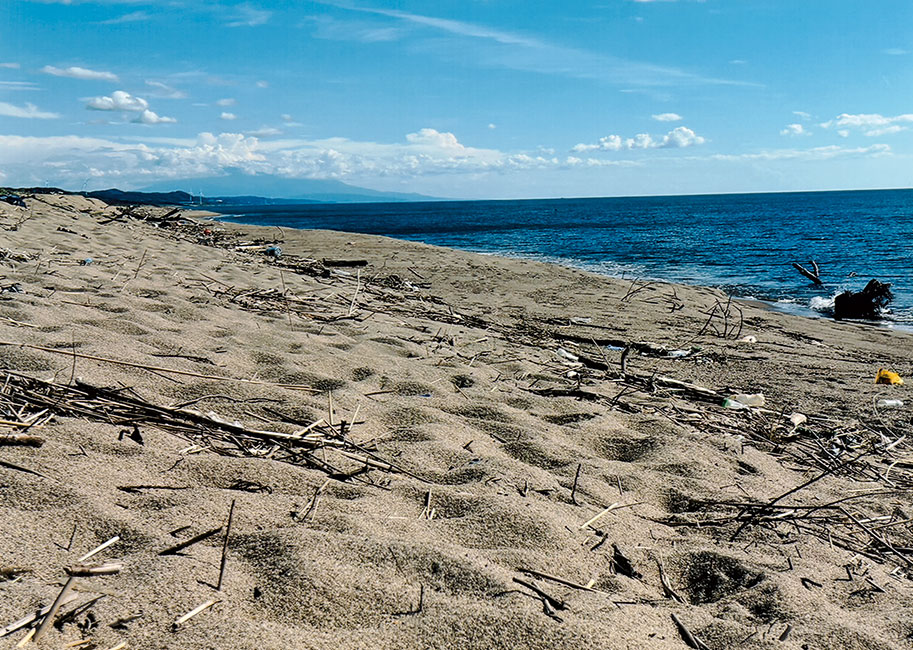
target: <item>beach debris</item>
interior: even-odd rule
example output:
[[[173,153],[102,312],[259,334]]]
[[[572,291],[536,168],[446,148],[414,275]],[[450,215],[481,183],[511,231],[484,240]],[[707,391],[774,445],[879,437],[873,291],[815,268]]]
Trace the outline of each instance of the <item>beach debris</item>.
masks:
[[[206,531],[180,543],[169,547],[159,552],[158,555],[163,556],[176,554],[187,548],[222,532],[223,528],[222,526]]]
[[[747,393],[737,393],[729,396],[724,399],[722,405],[725,408],[737,410],[753,407],[763,407],[765,404],[765,398],[763,393],[745,394]]]
[[[579,363],[579,357],[563,348],[559,347],[556,351],[557,355],[562,358],[572,363]]]
[[[794,412],[788,418],[794,428],[798,427],[806,423],[808,420],[807,416],[801,413]]]
[[[351,268],[364,267],[368,265],[368,261],[364,259],[356,259],[352,260],[342,259],[332,259],[324,258],[321,263],[326,267],[330,268],[337,267],[347,267]]]
[[[282,251],[280,247],[273,245],[275,246],[268,246],[263,252],[264,256],[274,259],[279,259],[282,255]]]
[[[755,336],[751,335],[747,335],[737,340],[739,341],[738,342],[744,343],[751,344],[757,343],[757,339]]]
[[[517,570],[533,577],[554,582],[575,589],[591,592],[595,592],[598,591],[590,586],[585,585],[559,577],[527,568],[520,567]]]
[[[121,540],[120,536],[116,535],[82,556],[76,562],[82,563]]]
[[[231,531],[236,501],[233,499],[229,510],[225,534],[223,542],[219,574],[216,589],[217,591],[221,591],[227,560],[227,554],[229,538]]]
[[[26,208],[28,207],[24,199],[18,195],[12,194],[0,194],[0,200],[10,205],[18,207]]]
[[[732,303],[732,295],[729,295],[725,304],[717,299],[712,309],[708,312],[704,312],[709,318],[693,338],[697,338],[709,331],[719,338],[736,340],[741,338],[744,324],[744,314],[740,308]]]
[[[876,375],[875,382],[876,384],[899,385],[903,385],[904,382],[898,373],[888,370],[884,368],[880,368]]]
[[[79,261],[79,265],[82,266],[87,266],[92,265],[94,261],[92,257],[87,257]]]
[[[83,565],[76,565],[64,569],[69,576],[78,577],[88,577],[104,575],[113,575],[119,573],[123,568],[123,564],[111,562],[100,565],[91,566]]]
[[[0,436],[0,446],[22,446],[41,447],[45,441],[43,438],[26,434],[4,434]],[[4,422],[0,422],[0,424],[7,424]]]
[[[691,648],[695,650],[710,650],[708,646],[691,632],[674,613],[671,613],[671,617],[679,632],[684,642]]]
[[[798,263],[794,262],[791,264],[797,271],[816,285],[821,286],[824,284],[820,277],[820,269],[815,259],[808,262],[812,265],[813,271],[810,271]]]
[[[55,600],[50,607],[42,620],[32,638],[32,642],[37,642],[43,635],[54,619],[59,609],[64,603],[72,588],[76,577],[71,575],[67,580]]]
[[[881,399],[876,402],[877,406],[881,408],[902,408],[904,404],[903,400],[897,399]]]
[[[222,602],[216,599],[212,599],[203,603],[177,619],[172,624],[172,631],[177,631],[182,624],[218,603],[218,602]]]
[[[838,320],[843,319],[859,319],[874,320],[879,318],[884,310],[894,298],[890,283],[883,283],[875,279],[871,279],[861,291],[855,292],[847,290],[834,297],[834,318]]]

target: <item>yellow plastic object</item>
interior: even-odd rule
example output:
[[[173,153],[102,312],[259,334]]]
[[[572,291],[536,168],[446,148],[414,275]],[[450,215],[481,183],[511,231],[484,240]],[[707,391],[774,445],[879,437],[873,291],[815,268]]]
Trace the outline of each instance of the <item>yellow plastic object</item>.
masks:
[[[882,368],[878,372],[874,383],[878,384],[901,385],[904,383],[902,378],[896,373]]]

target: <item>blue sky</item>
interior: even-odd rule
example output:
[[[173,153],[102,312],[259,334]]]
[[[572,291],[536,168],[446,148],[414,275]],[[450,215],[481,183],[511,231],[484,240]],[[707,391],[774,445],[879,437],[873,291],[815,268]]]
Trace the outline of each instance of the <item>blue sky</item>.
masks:
[[[0,184],[127,189],[236,171],[294,178],[331,178],[370,188],[460,198],[587,196],[913,187],[913,5],[909,0],[575,0],[481,0],[309,2],[180,0],[3,0],[0,9]]]

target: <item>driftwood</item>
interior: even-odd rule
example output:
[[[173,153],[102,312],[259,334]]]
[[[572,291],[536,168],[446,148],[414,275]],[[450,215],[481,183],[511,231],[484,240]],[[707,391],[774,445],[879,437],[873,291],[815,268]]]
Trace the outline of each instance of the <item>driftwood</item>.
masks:
[[[890,283],[884,283],[872,278],[860,292],[845,291],[835,297],[834,302],[834,319],[878,319],[882,312],[893,299]]]
[[[823,282],[820,277],[820,272],[818,264],[813,260],[809,262],[813,267],[814,271],[810,271],[798,263],[794,262],[791,264],[798,272],[818,286],[823,286]]]

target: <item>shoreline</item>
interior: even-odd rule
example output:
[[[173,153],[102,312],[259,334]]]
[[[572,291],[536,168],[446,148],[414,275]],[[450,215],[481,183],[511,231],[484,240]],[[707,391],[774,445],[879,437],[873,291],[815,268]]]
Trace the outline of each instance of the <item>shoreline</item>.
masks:
[[[782,314],[748,302],[726,312],[726,294],[706,287],[652,283],[642,286],[547,263],[483,255],[379,236],[165,219],[168,209],[141,208],[134,217],[74,195],[54,195],[27,212],[0,204],[5,249],[0,252],[0,403],[10,431],[43,438],[42,446],[0,446],[1,626],[53,602],[79,558],[116,537],[87,563],[120,563],[117,574],[79,578],[75,607],[87,606],[98,626],[49,628],[46,641],[62,646],[91,637],[101,647],[247,650],[412,647],[560,650],[684,647],[680,624],[711,647],[785,648],[777,637],[797,646],[896,649],[907,647],[913,595],[912,446],[906,439],[910,408],[879,407],[878,399],[909,400],[907,387],[874,384],[880,366],[913,377],[910,333]],[[735,393],[764,394],[764,407],[734,410],[722,404]],[[855,521],[884,537],[894,551],[874,542]],[[221,601],[178,625],[174,622],[212,600]],[[266,252],[278,234],[283,254],[277,259]]]
[[[883,329],[913,333],[913,322],[908,322],[893,320],[889,317],[881,320],[846,319],[841,321],[806,304],[784,300],[763,299],[750,296],[731,294],[733,299],[746,304],[755,304],[776,312],[813,320],[820,319],[833,323],[848,322]],[[509,251],[495,251],[428,244],[448,250],[457,250],[480,255],[509,259],[533,261],[597,275],[622,282],[654,282],[678,286],[723,291],[720,287],[709,284],[691,284],[660,277],[626,277],[624,273],[620,275],[594,270],[583,263],[575,264],[562,258],[531,255],[514,254]],[[284,228],[303,232],[307,232],[312,229],[278,225],[268,226],[237,221],[224,221],[225,218],[238,218],[252,215],[232,215],[221,213],[198,211],[187,215],[209,220],[216,223],[262,228]],[[403,239],[387,235],[375,235],[387,237],[404,242],[415,242],[420,240],[410,239]],[[366,233],[356,233],[344,230],[334,230],[334,232],[376,236]]]

